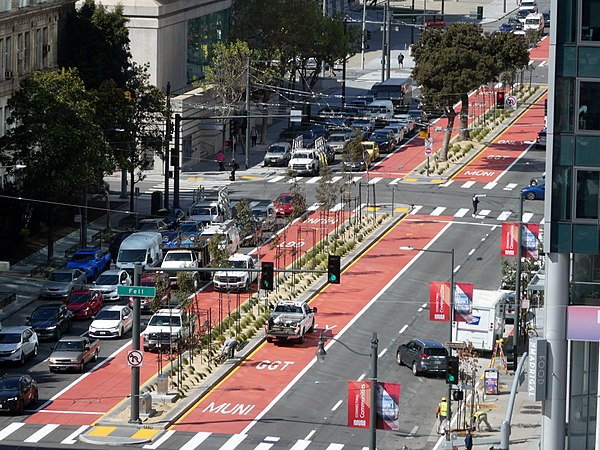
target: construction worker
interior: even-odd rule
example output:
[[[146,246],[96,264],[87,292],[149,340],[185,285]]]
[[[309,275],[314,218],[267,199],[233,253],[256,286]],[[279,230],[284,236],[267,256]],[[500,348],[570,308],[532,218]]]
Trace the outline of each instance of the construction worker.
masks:
[[[478,410],[480,411],[475,412],[474,415],[474,424],[477,430],[477,431],[481,431],[481,422],[485,423],[487,427],[487,431],[493,431],[493,430],[487,419],[487,413],[484,411]]]
[[[439,420],[438,429],[438,433],[443,434],[445,433],[445,423],[447,419],[448,408],[448,404],[445,395],[439,403],[436,412],[436,416]]]

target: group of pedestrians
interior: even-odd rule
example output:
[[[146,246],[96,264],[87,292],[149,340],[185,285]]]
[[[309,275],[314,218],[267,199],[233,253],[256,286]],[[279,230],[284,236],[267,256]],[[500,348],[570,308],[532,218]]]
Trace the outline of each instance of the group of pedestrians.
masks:
[[[482,424],[486,424],[487,431],[492,431],[493,429],[488,421],[486,412],[479,410],[474,413],[473,418],[469,427],[467,427],[465,438],[465,446],[466,450],[471,450],[473,447],[473,442],[472,429],[481,430]],[[444,434],[447,430],[447,421],[449,420],[448,413],[448,403],[445,395],[438,404],[436,412],[436,416],[439,420],[437,427],[437,432],[440,434]]]

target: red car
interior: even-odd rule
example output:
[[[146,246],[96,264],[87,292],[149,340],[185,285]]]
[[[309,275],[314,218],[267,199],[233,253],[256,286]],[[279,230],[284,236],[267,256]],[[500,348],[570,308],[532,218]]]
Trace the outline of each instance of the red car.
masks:
[[[99,312],[103,306],[103,296],[101,292],[89,290],[75,290],[70,293],[65,302],[74,319],[88,319]]]
[[[294,210],[294,207],[296,207],[298,213],[303,213],[306,209],[303,197],[300,197],[296,200],[296,194],[290,193],[282,193],[276,198],[274,202],[276,214],[277,217],[287,217],[291,215]]]

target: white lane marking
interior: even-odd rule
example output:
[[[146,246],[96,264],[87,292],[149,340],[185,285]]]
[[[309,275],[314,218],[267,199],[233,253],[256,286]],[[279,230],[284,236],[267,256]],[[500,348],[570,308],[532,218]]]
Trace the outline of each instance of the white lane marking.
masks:
[[[426,308],[428,305],[428,303],[424,303],[422,306],[422,308]]]
[[[361,179],[362,181],[362,176],[353,176],[353,178],[347,182],[351,183],[355,183],[360,181]]]
[[[454,217],[464,217],[467,213],[470,210],[467,208],[460,208],[458,212],[454,214]]]
[[[357,381],[361,381],[365,378],[366,374],[365,373],[361,374],[358,378]]]
[[[503,190],[508,191],[515,190],[513,189],[518,186],[517,185],[516,183],[510,183],[508,184],[503,189]]]
[[[440,216],[442,213],[446,208],[447,207],[436,207],[430,214],[430,215],[435,216]]]
[[[78,442],[76,438],[86,430],[90,427],[86,425],[82,425],[75,431],[62,441],[61,440],[61,444],[70,445],[72,445]]]
[[[309,440],[298,440],[291,448],[290,450],[305,450],[311,443],[311,441]],[[314,429],[313,432],[315,431]]]
[[[544,67],[548,61],[545,60],[541,62],[538,67]]]
[[[371,184],[375,184],[379,182],[384,178],[381,177],[375,177],[377,178],[370,179],[368,183],[368,184],[373,185]]]
[[[29,443],[36,443],[53,431],[60,426],[57,424],[48,424],[43,427],[24,440],[24,442]]]
[[[318,182],[321,178],[322,177],[318,176],[312,178],[307,181],[306,180],[306,184],[313,184]]]
[[[476,251],[475,249],[471,249],[469,253],[468,252],[468,256],[470,256]]]
[[[422,307],[421,306],[418,310],[419,313],[423,311],[425,309]]]
[[[418,426],[414,426],[406,437],[406,439],[413,439],[415,435],[418,430],[419,427]]]
[[[472,187],[475,183],[475,181],[468,181],[462,184],[464,185],[461,185],[461,188],[466,189]]]
[[[335,176],[327,183],[332,184],[334,184],[335,183],[343,178],[342,176]]]
[[[286,177],[284,176],[276,176],[276,177],[271,179],[266,182],[271,183],[275,183],[279,181],[284,179]]]
[[[273,437],[269,436],[265,438],[265,442],[260,443],[258,446],[256,446],[254,450],[268,450],[274,446],[280,439],[279,437]]]
[[[37,410],[34,412],[39,413],[61,414],[75,414],[80,415],[78,414],[87,415],[103,415],[107,413],[105,412],[81,411],[63,410],[62,410]]]
[[[510,211],[503,211],[497,218],[498,221],[504,221],[513,213]]]
[[[395,179],[388,184],[392,185],[396,185],[403,179],[401,178],[397,178]]]
[[[212,433],[210,432],[198,432],[184,445],[179,449],[182,450],[194,450],[206,440]]]
[[[491,213],[491,210],[481,210],[478,214],[479,217],[485,217]]]
[[[319,204],[318,203],[314,203],[314,204],[308,207],[307,210],[310,211],[314,211],[318,210],[319,206]]]
[[[339,407],[343,402],[343,400],[339,400],[332,408],[331,411],[334,411],[338,409]]]
[[[379,353],[378,358],[380,358],[386,353],[388,349],[386,348],[384,349]]]
[[[416,214],[419,210],[423,208],[423,205],[413,205],[413,209],[411,210],[409,214]]]
[[[533,216],[533,213],[528,213],[530,212],[523,214],[522,222],[527,223],[530,221]]]
[[[174,430],[167,430],[160,438],[153,443],[144,445],[143,448],[147,449],[154,450],[156,449],[172,436],[175,432]]]
[[[443,187],[447,187],[450,186],[454,181],[454,180],[450,180],[442,184],[439,185]]]
[[[222,446],[221,446],[219,450],[233,450],[248,436],[245,434],[236,434],[232,436],[231,436],[227,442]]]
[[[6,427],[0,430],[0,441],[3,440],[11,434],[18,430],[20,428],[26,424],[21,422],[16,422],[10,424]]]
[[[497,184],[496,182],[489,182],[482,188],[485,190],[493,189]]]
[[[336,339],[340,339],[369,309],[405,272],[409,270],[416,261],[424,252],[420,251],[403,267],[399,271],[356,315],[344,326],[336,336]],[[281,399],[305,374],[308,371],[316,364],[317,360],[316,355],[279,393],[261,412],[257,414],[254,420],[248,424],[242,432],[243,434],[247,434],[249,430],[259,422]],[[439,238],[443,235],[454,222],[447,222],[445,226],[434,236],[424,248],[426,249],[434,245]],[[331,339],[327,345],[326,343],[325,350],[327,351],[337,342]]]
[[[308,435],[304,438],[305,441],[309,441],[314,434],[316,433],[316,429],[311,430]]]
[[[344,444],[335,443],[331,443],[326,449],[327,450],[342,450],[344,446]]]
[[[405,332],[408,327],[408,325],[405,325],[400,329],[399,334],[401,334]]]
[[[339,203],[337,204],[330,210],[334,212],[339,211],[343,209],[344,205],[343,203]]]
[[[461,267],[461,265],[457,265],[454,269],[454,273],[457,273]]]

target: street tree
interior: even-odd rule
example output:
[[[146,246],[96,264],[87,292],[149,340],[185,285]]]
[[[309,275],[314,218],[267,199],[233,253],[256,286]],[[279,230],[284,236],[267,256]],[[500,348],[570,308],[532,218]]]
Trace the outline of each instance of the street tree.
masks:
[[[421,35],[413,50],[415,65],[413,76],[416,84],[421,85],[424,103],[442,111],[448,120],[439,156],[441,161],[447,160],[447,152],[457,113],[454,109],[454,104],[461,101],[460,128],[459,139],[464,140],[468,139],[468,116],[469,110],[468,93],[494,78],[495,59],[489,52],[488,39],[476,24],[456,23],[444,29],[428,28]]]
[[[528,66],[529,62],[529,50],[527,40],[520,36],[513,33],[494,33],[489,35],[487,52],[493,56],[494,60],[494,65],[493,70],[494,80],[488,81],[495,81],[499,80],[505,83],[510,82],[515,79],[516,72]]]
[[[32,205],[35,215],[46,222],[48,233],[48,258],[53,258],[54,218],[60,212],[74,214],[80,210],[62,206],[69,203],[82,204],[81,195],[91,183],[101,180],[104,174],[114,169],[109,149],[104,138],[102,130],[95,121],[95,98],[86,90],[83,82],[75,69],[64,69],[57,72],[36,72],[21,81],[20,88],[7,102],[12,114],[6,121],[11,126],[1,141],[4,164],[9,165],[21,164],[26,166],[23,170],[22,196],[37,200]]]

